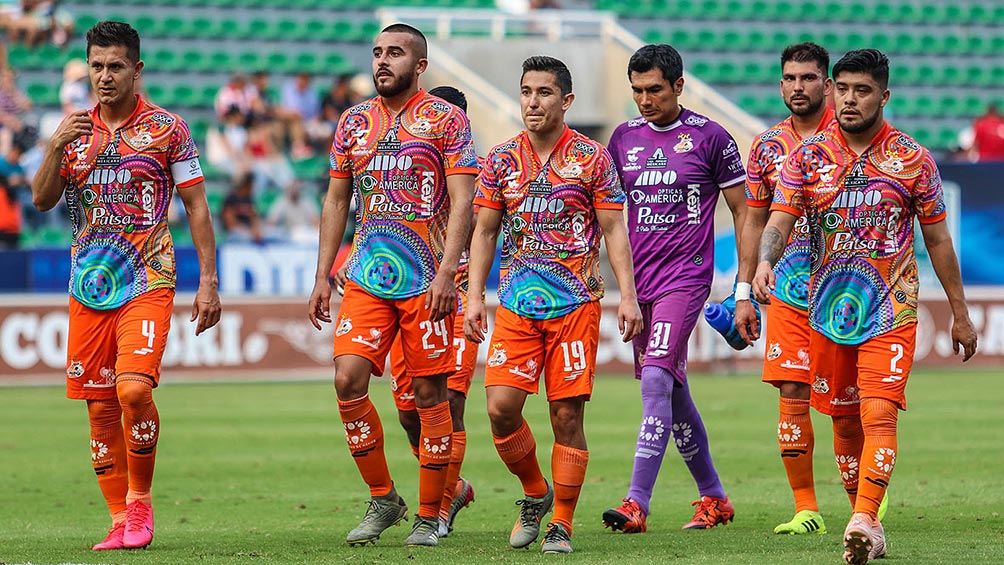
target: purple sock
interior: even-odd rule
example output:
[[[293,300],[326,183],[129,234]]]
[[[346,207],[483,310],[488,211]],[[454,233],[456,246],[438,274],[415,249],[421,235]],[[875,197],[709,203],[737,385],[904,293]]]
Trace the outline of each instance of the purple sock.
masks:
[[[672,421],[672,408],[673,376],[663,368],[647,366],[642,369],[641,392],[643,407],[642,421],[637,441],[631,485],[627,496],[637,502],[646,515],[649,513],[649,505],[655,483],[667,448],[671,440],[670,425]]]
[[[724,499],[726,495],[712,460],[707,433],[698,410],[693,401],[688,384],[684,382],[683,386],[676,389],[672,394],[673,434],[679,451],[697,484],[700,495]]]

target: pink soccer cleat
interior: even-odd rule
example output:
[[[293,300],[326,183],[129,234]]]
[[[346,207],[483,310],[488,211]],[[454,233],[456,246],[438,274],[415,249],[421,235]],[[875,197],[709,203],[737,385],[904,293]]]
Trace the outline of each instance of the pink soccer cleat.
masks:
[[[126,522],[125,529],[122,541],[124,547],[129,549],[144,548],[148,546],[152,541],[154,533],[154,522],[152,506],[146,504],[141,501],[137,500],[127,506],[126,513]]]
[[[109,529],[106,539],[90,548],[95,551],[124,549],[123,541],[123,537],[125,529],[125,522],[122,522],[115,524]]]

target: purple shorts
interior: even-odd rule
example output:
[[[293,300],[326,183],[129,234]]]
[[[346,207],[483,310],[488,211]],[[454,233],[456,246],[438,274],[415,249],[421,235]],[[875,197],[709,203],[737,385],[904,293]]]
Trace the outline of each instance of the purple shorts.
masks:
[[[686,381],[686,375],[688,347],[688,341],[703,310],[703,306],[710,293],[710,287],[691,287],[674,290],[667,293],[650,303],[640,303],[645,328],[633,341],[635,365],[635,378],[640,379],[643,366],[655,366],[669,371],[682,386]]]

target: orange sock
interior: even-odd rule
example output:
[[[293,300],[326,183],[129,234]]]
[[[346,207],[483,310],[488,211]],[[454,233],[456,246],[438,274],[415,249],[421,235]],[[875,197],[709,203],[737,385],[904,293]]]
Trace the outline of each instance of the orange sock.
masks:
[[[440,518],[447,519],[449,515],[449,511],[456,488],[456,483],[460,473],[460,469],[464,458],[466,447],[466,431],[453,431],[452,436],[452,449],[449,466],[447,472],[444,487],[444,491],[439,511]]]
[[[536,456],[536,443],[526,420],[514,433],[504,437],[493,436],[495,446],[501,458],[511,472],[518,477],[522,484],[524,495],[539,498],[547,495],[547,484],[542,474]]]
[[[127,504],[138,500],[151,505],[151,496],[150,492],[155,469],[156,449],[161,429],[159,414],[152,398],[152,381],[143,375],[125,374],[118,377],[116,381],[116,391],[123,415],[123,429],[128,450],[129,488],[126,498]]]
[[[385,457],[384,448],[384,435],[380,418],[367,394],[360,398],[347,401],[338,400],[339,411],[343,424],[349,449],[363,479],[369,487],[371,496],[375,497],[387,495],[391,490],[393,485]]]
[[[780,397],[778,438],[782,460],[795,501],[796,513],[803,510],[819,511],[814,488],[813,465],[814,434],[810,414],[810,401]]]
[[[552,475],[554,483],[554,513],[551,522],[563,525],[570,535],[572,531],[572,519],[577,502],[585,476],[589,457],[589,451],[574,448],[555,443],[553,447],[552,456]]]
[[[897,442],[896,429],[898,417],[898,407],[891,401],[880,398],[866,398],[861,401],[861,420],[865,438],[860,465],[861,473],[857,498],[854,508],[854,513],[865,513],[875,517],[889,483],[896,459],[897,451]]]
[[[126,497],[128,490],[128,468],[126,444],[123,433],[121,408],[117,400],[88,400],[87,404],[90,427],[92,465],[98,480],[99,487],[105,499],[114,523],[125,522]]]
[[[452,420],[448,402],[444,401],[430,408],[417,408],[421,424],[421,432],[419,448],[419,498],[420,504],[417,515],[428,518],[438,518],[452,451]]]
[[[851,416],[833,416],[832,421],[834,453],[843,485],[853,510],[857,499],[860,468],[860,462],[864,439],[860,416],[855,415]]]

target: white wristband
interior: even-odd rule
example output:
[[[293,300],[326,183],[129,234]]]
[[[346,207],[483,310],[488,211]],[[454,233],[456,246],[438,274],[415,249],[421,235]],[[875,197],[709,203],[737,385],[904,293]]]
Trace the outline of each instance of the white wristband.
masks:
[[[750,300],[751,290],[751,284],[746,282],[737,282],[734,295],[736,301]]]

